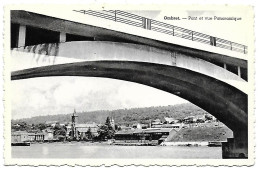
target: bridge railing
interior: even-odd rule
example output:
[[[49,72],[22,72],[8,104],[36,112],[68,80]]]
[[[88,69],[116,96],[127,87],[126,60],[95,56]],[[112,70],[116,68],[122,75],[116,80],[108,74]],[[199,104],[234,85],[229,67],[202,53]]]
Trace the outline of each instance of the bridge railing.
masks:
[[[119,10],[104,10],[100,11],[88,10],[73,10],[73,11],[106,19],[126,24],[133,26],[142,28],[162,33],[181,38],[186,39],[197,42],[206,44],[220,48],[221,48],[242,53],[247,54],[248,50],[248,47],[244,45],[220,38],[212,36],[202,33],[187,29],[169,24],[151,19],[127,12]]]

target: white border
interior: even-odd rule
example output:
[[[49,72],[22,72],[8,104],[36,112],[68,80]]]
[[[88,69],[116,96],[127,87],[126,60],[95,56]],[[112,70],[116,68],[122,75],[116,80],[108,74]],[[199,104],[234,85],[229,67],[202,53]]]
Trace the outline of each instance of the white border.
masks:
[[[250,1],[250,0],[245,2],[243,1],[235,1],[232,0],[228,1],[228,4],[238,4],[236,3],[243,4],[251,4],[255,6],[256,7],[255,12],[259,11],[259,9],[257,9],[257,6],[255,1]],[[205,4],[212,4],[212,2],[210,1],[204,2],[206,1],[192,1],[186,0],[184,4],[188,4],[190,3],[194,4],[200,2],[200,3],[203,2]],[[227,1],[220,0],[218,1],[213,2],[214,4],[227,3]],[[82,3],[82,1],[76,0],[74,0],[73,3]],[[9,3],[15,2],[17,5],[17,1],[9,0],[8,4]],[[27,2],[31,3],[31,2],[35,3],[35,1],[22,1],[23,3]],[[50,3],[50,1],[48,0],[44,0],[46,1],[39,1],[41,2]],[[183,5],[183,0],[182,2],[178,1],[175,1],[175,3],[181,4],[182,3]],[[62,3],[70,3],[69,1],[63,0]],[[132,3],[140,3],[140,1],[137,2],[135,1]],[[256,32],[256,36],[258,36],[258,32]],[[256,67],[256,72],[258,69],[258,67]],[[256,21],[258,21],[257,17],[255,20]],[[256,79],[256,84],[258,84],[257,80]],[[1,13],[3,17],[2,10],[1,12]],[[1,51],[3,51],[2,48],[1,46]],[[256,52],[256,54],[255,56],[258,56]],[[1,127],[1,132],[3,131]],[[2,139],[0,144],[2,144]],[[97,1],[100,2],[102,3],[102,1]],[[150,0],[149,3],[152,3]],[[258,30],[260,29],[256,29],[254,30]],[[257,57],[256,57],[256,61],[257,61]],[[1,61],[1,65],[2,67],[2,63]],[[257,79],[257,75],[256,73],[256,77]],[[1,96],[3,95],[1,92]],[[1,106],[1,110],[2,112],[2,108]],[[254,106],[257,106],[257,102],[256,105]],[[257,109],[256,112],[254,113],[257,113]],[[7,3],[5,2],[4,2],[5,4]],[[259,97],[257,96],[256,96],[257,98]],[[2,84],[2,79],[1,82]],[[52,0],[51,2],[53,2]],[[57,2],[56,0],[55,2]],[[114,0],[113,2],[115,2]],[[258,46],[257,44],[256,46]],[[256,126],[257,127],[257,123]],[[255,128],[257,129],[259,128]],[[257,114],[256,115],[257,117]]]

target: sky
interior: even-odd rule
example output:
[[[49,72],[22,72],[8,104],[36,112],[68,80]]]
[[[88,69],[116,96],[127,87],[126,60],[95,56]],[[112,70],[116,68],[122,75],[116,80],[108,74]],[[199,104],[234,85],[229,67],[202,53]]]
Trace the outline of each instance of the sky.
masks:
[[[71,113],[73,112],[74,108],[78,111],[111,110],[138,107],[144,107],[166,105],[172,105],[180,103],[185,103],[186,101],[166,92],[158,90],[154,88],[134,83],[118,80],[103,78],[70,77],[52,77],[48,78],[38,78],[12,82],[12,118],[17,119],[26,117],[30,117],[42,115],[47,115]]]
[[[171,94],[154,88],[135,83],[118,80],[103,78],[69,77],[51,77],[47,78],[38,78],[15,81],[11,81],[12,93],[12,119],[29,118],[29,117],[72,113],[75,108],[78,111],[110,110],[141,107],[158,106],[173,105],[183,103],[189,102]],[[184,17],[192,15],[193,16],[212,16],[216,15],[221,16],[237,16],[246,17],[241,15],[241,11],[234,11],[229,13],[214,11],[200,11],[196,10],[180,11],[155,11],[131,11],[136,14],[183,27],[208,34],[226,38],[241,43],[246,43],[247,39],[246,40],[247,35],[244,29],[236,29],[244,27],[244,22],[226,21],[217,21],[213,22],[205,21],[165,21],[163,16],[179,16]],[[220,27],[223,23],[225,23],[225,27]]]

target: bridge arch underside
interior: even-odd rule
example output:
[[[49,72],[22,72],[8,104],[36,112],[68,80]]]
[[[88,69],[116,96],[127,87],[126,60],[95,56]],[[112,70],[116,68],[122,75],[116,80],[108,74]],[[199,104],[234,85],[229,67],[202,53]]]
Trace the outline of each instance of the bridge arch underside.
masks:
[[[208,112],[225,124],[232,130],[238,132],[247,130],[248,124],[248,116],[247,112],[248,96],[239,90],[223,82],[208,76],[182,68],[177,67],[151,63],[127,61],[88,61],[86,62],[81,62],[40,67],[11,72],[11,79],[14,80],[40,77],[61,76],[75,76],[96,77],[100,77],[124,80],[141,84],[153,87],[173,94],[187,100]]]

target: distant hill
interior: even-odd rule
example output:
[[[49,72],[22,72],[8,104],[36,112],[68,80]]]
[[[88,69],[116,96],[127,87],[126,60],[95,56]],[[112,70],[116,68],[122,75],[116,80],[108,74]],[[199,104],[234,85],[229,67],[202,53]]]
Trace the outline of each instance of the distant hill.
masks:
[[[184,118],[188,116],[193,116],[207,114],[207,112],[194,105],[190,103],[181,104],[172,106],[147,107],[145,108],[122,109],[110,111],[100,110],[102,111],[82,112],[78,112],[77,115],[79,116],[78,123],[85,123],[89,122],[104,123],[108,116],[112,116],[114,119],[116,124],[125,125],[130,124],[130,125],[137,122],[142,123],[148,123],[154,119],[161,119],[165,117],[172,117],[176,119]],[[44,116],[38,116],[30,118],[16,120],[12,120],[13,123],[18,122],[24,122],[28,124],[35,124],[44,123],[47,121],[57,121],[61,123],[71,122],[71,117],[72,113],[67,114],[52,115]]]

